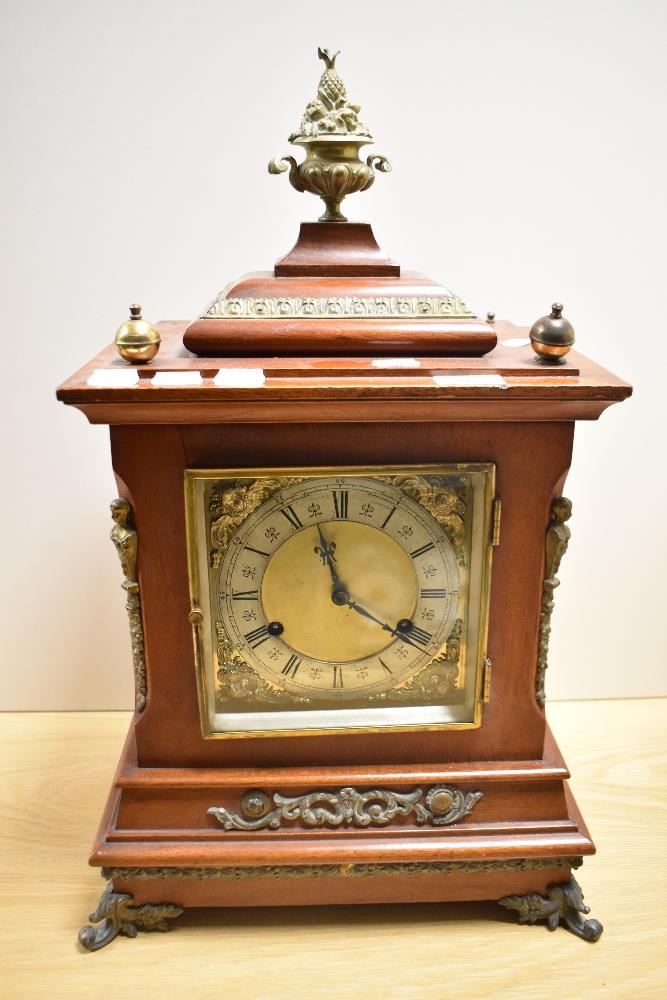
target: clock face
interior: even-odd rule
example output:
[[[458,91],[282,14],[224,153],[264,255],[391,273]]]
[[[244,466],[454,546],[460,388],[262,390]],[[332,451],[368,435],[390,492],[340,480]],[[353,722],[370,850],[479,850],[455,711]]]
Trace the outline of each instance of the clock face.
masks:
[[[443,529],[431,514],[389,483],[368,477],[339,476],[312,479],[282,488],[248,517],[232,538],[216,582],[216,611],[238,650],[263,678],[287,691],[322,701],[355,699],[362,695],[383,692],[408,680],[435,657],[446,641],[457,616],[460,577],[457,556]]]
[[[481,669],[484,657],[494,467],[490,464],[372,469],[203,471],[186,472],[189,560],[193,626],[203,731],[208,736],[312,732],[316,730],[480,724]]]

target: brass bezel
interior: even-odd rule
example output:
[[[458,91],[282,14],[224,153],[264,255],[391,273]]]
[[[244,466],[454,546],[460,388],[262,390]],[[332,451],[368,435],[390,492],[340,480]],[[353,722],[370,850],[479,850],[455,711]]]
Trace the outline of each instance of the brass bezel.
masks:
[[[191,604],[189,619],[192,629],[201,731],[204,739],[233,739],[318,736],[322,735],[461,730],[480,728],[482,722],[484,699],[484,669],[487,656],[487,648],[493,540],[493,518],[496,465],[490,462],[441,463],[439,464],[336,466],[299,467],[283,466],[253,468],[203,469],[186,469],[184,475],[187,562]],[[486,525],[486,541],[482,555],[479,627],[473,721],[457,722],[371,726],[350,726],[296,729],[212,731],[209,695],[201,639],[200,627],[204,619],[200,598],[200,578],[197,551],[195,484],[198,480],[272,477],[290,477],[313,478],[329,476],[445,475],[458,472],[480,472],[485,474],[484,498],[484,521]]]

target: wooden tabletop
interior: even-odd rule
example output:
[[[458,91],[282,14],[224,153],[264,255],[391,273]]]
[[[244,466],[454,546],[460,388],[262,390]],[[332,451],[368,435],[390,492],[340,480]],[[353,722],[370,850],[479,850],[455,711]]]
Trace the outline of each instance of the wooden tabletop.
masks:
[[[141,933],[135,941],[122,937],[96,955],[79,951],[75,935],[97,903],[103,884],[98,872],[85,864],[130,719],[129,713],[6,713],[0,731],[2,854],[0,861],[2,930],[0,940],[1,996],[16,1000],[78,1000],[111,996],[118,1000],[228,997],[234,1000],[278,1000],[298,997],[437,1000],[447,997],[538,998],[575,997],[581,1000],[664,997],[664,900],[667,893],[665,700],[550,703],[547,714],[573,773],[573,788],[600,852],[577,872],[592,914],[606,926],[601,941],[591,946],[562,929],[550,934],[543,925],[517,926],[515,915],[491,903],[288,909],[187,911],[168,934]]]

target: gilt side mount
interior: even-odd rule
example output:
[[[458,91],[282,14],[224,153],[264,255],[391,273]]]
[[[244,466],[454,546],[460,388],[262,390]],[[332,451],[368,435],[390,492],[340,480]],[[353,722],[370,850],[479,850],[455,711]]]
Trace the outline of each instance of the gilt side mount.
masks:
[[[338,52],[332,54],[326,49],[318,48],[318,55],[326,65],[318,85],[317,97],[308,103],[298,130],[289,136],[290,144],[304,146],[306,158],[299,164],[293,156],[274,157],[267,166],[272,175],[289,171],[290,184],[299,192],[308,191],[322,198],[326,208],[319,222],[347,222],[339,207],[347,194],[367,190],[375,181],[375,171],[389,172],[392,166],[386,157],[376,154],[369,155],[364,162],[359,155],[361,147],[374,142],[367,125],[359,120],[360,105],[350,101],[344,84],[335,67]]]

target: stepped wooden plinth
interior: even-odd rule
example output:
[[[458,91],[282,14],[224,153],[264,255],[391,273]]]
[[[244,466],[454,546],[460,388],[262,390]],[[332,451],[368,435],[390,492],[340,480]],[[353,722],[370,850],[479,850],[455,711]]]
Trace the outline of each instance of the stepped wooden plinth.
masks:
[[[276,264],[274,271],[249,274],[225,289],[205,314],[188,326],[183,341],[186,348],[199,356],[337,356],[481,356],[492,350],[498,340],[492,324],[479,320],[452,291],[418,273],[404,273],[380,251],[369,225],[356,223],[303,223],[296,246]]]

